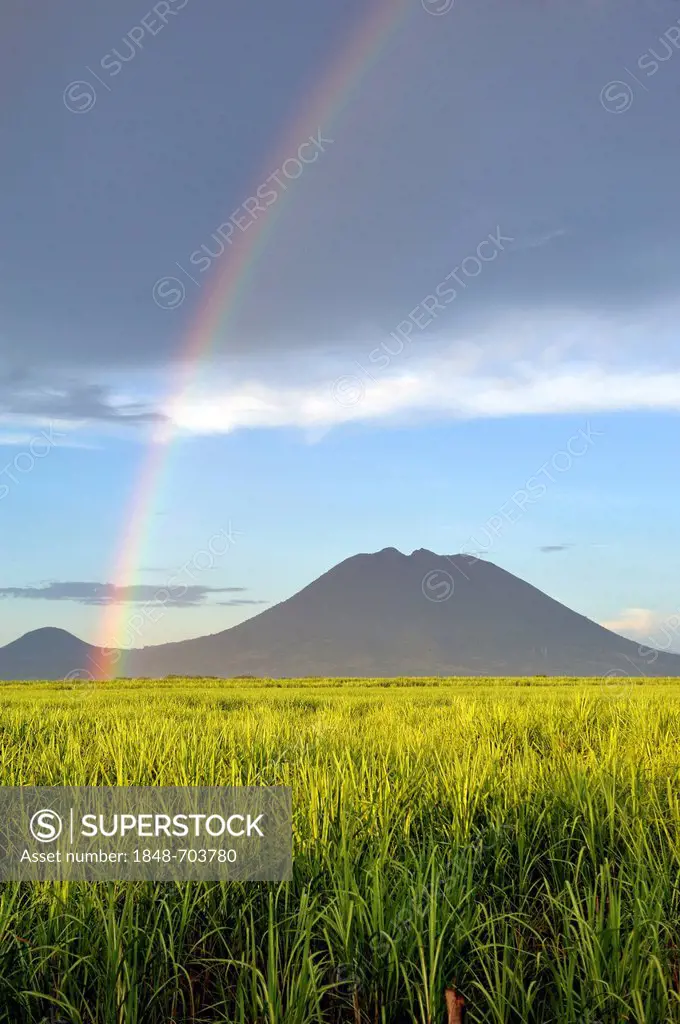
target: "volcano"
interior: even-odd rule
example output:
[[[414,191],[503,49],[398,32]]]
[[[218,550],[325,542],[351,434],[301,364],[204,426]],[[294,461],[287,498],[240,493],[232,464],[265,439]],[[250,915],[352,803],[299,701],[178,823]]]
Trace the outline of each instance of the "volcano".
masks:
[[[225,631],[203,637],[128,651],[122,663],[126,676],[157,678],[169,675],[286,677],[509,676],[680,676],[680,656],[651,650],[616,634],[554,600],[526,582],[490,562],[465,555],[442,556],[422,548],[406,555],[392,547],[377,552],[357,555],[344,560],[290,598]],[[100,651],[62,630],[44,629],[29,633],[0,650],[0,679],[75,678],[106,662]]]

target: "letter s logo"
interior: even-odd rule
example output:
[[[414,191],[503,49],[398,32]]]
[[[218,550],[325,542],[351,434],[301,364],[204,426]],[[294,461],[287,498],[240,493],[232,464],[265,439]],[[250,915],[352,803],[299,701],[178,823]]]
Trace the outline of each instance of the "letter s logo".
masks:
[[[41,809],[31,817],[29,826],[31,833],[36,840],[43,843],[52,842],[58,838],[62,832],[63,824],[61,817],[55,812],[49,809]]]

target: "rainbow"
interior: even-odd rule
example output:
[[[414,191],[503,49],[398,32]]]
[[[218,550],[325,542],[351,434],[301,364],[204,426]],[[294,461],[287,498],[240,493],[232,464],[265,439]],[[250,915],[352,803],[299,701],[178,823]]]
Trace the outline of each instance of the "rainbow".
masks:
[[[390,40],[418,5],[413,0],[378,0],[311,93],[312,98],[303,111],[288,125],[276,150],[256,184],[255,190],[296,151],[299,145],[322,127],[329,132],[333,121],[347,105],[364,76],[376,62]],[[224,255],[205,298],[181,348],[176,382],[171,390],[170,407],[181,405],[190,394],[205,359],[219,339],[223,338],[239,302],[243,297],[259,259],[296,190],[292,184],[249,229],[232,238],[229,255]],[[131,586],[136,579],[156,502],[169,466],[168,454],[171,447],[173,431],[169,430],[151,441],[135,488],[122,539],[114,563],[113,582],[118,587]],[[98,643],[100,648],[112,650],[121,645],[129,607],[123,601],[105,606]],[[93,672],[100,679],[124,672],[118,655],[101,653]]]

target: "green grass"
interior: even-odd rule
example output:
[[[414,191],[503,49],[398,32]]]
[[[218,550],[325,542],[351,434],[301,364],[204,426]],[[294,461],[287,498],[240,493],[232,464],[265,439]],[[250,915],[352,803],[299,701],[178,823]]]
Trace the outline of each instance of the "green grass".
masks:
[[[439,1022],[444,1020],[444,988],[452,984],[465,995],[471,1022],[600,1024],[680,1022],[680,685],[674,681],[504,680],[120,681],[106,684],[38,683],[0,685],[0,784],[9,785],[291,785],[293,790],[295,867],[293,883],[5,883],[0,890],[0,1021],[84,1024],[164,1024],[190,1022],[261,1024]]]

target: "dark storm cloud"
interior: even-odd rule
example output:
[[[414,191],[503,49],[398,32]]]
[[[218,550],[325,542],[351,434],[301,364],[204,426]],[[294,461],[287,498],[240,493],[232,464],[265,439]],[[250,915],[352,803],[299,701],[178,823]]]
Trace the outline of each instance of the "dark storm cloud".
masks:
[[[63,107],[62,90],[138,21],[139,6],[127,0],[113,13],[77,1],[68,22],[54,18],[22,35],[10,66],[22,81],[25,65],[38,69],[33,87],[22,89],[4,114],[8,186],[0,194],[7,260],[0,277],[1,353],[22,352],[30,365],[91,372],[91,380],[108,368],[160,366],[183,351],[200,308],[238,246],[263,233],[267,243],[214,354],[232,357],[301,348],[363,344],[367,333],[388,332],[496,228],[516,239],[508,253],[467,286],[438,326],[456,335],[514,308],[635,309],[674,294],[680,251],[680,212],[676,200],[678,137],[676,130],[680,53],[672,31],[680,12],[677,4],[628,0],[579,0],[559,5],[529,0],[456,3],[445,17],[430,17],[415,0],[408,19],[330,125],[306,125],[302,137],[322,129],[334,144],[262,213],[262,223],[237,236],[194,283],[177,267],[204,244],[217,251],[210,237],[304,139],[290,138],[290,153],[276,152],[319,74],[367,15],[360,5],[261,4],[228,9],[215,0],[183,10],[181,32],[169,29],[145,48],[89,113],[78,117]],[[92,387],[65,400],[74,415],[120,419],[102,391]],[[152,299],[153,284],[165,275],[181,276],[187,296],[177,309],[160,309]],[[150,411],[129,409],[128,422],[151,416]],[[222,59],[225,31],[230,39],[229,60]],[[8,0],[20,21],[20,0]]]
[[[161,422],[166,418],[161,414],[137,402],[116,402],[111,390],[95,383],[66,382],[59,386],[39,383],[34,377],[15,371],[0,379],[0,413],[32,419],[41,418],[78,422],[98,422],[137,426]]]
[[[157,604],[165,606],[188,607],[206,604],[210,595],[217,594],[245,592],[245,587],[213,587],[181,584],[181,593],[178,588],[147,585],[116,586],[109,583],[85,582],[51,582],[40,586],[0,588],[0,598],[20,598],[33,600],[70,601],[86,605],[103,605],[129,603]],[[255,602],[245,599],[229,599],[228,604],[250,604]]]

